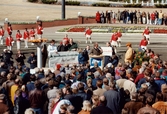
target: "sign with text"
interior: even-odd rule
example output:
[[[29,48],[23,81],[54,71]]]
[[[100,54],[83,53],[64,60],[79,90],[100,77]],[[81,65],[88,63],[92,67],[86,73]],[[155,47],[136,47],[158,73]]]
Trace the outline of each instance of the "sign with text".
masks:
[[[105,56],[112,56],[112,47],[101,47],[103,51],[102,55]]]
[[[90,57],[90,66],[91,68],[94,67],[95,61],[102,70],[103,67],[103,58],[101,57],[98,58],[98,57],[93,58],[95,57]]]
[[[66,52],[62,52],[54,53],[56,52],[50,53],[49,62],[49,68],[55,68],[55,65],[58,63],[62,64],[60,65],[69,64],[78,64],[78,55],[79,53],[75,51],[70,51]]]

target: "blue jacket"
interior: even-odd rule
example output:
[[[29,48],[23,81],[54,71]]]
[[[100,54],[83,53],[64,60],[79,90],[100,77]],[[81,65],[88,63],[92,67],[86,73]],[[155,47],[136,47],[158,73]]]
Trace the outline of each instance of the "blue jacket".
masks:
[[[37,67],[37,56],[32,56],[34,57],[30,56],[28,59],[28,61],[27,61],[30,65],[30,69],[35,69],[33,68]]]

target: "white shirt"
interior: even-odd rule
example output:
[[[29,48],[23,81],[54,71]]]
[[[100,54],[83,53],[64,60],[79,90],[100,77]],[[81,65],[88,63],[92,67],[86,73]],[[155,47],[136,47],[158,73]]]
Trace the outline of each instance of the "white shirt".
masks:
[[[48,56],[50,56],[50,53],[57,52],[57,46],[55,45],[48,45],[47,52],[48,50]]]

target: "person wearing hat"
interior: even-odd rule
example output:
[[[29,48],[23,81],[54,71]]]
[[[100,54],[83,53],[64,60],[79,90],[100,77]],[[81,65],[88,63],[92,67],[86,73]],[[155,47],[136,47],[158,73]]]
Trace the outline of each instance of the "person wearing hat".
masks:
[[[20,49],[21,43],[20,45],[20,41],[24,38],[22,38],[22,33],[21,35],[20,30],[17,30],[16,37],[16,41],[17,49]]]
[[[7,49],[12,50],[12,48],[14,41],[13,37],[12,37],[10,33],[9,35],[6,39],[6,43]]]
[[[37,31],[38,40],[39,39],[43,38],[42,37],[43,32],[43,28],[41,24],[38,24]]]
[[[128,43],[126,44],[127,50],[125,54],[125,60],[124,58],[125,63],[127,63],[131,64],[133,62],[133,58],[134,54],[133,56],[134,52],[132,48],[131,43]]]
[[[5,95],[6,94],[0,94],[0,114],[9,114],[9,107],[4,103]]]

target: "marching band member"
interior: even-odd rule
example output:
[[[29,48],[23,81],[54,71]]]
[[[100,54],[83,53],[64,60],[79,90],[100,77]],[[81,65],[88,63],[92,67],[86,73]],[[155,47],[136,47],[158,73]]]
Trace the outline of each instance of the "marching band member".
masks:
[[[150,43],[150,39],[149,41],[150,37],[150,33],[151,33],[149,29],[150,28],[146,26],[145,30],[144,30],[143,34],[146,38],[148,42],[149,45]]]
[[[40,23],[37,28],[37,35],[40,40],[42,37],[43,32],[43,28]]]
[[[12,50],[12,48],[14,41],[10,33],[9,35],[6,39],[6,45],[8,50]]]
[[[0,28],[0,44],[3,45],[3,39],[5,31],[4,30],[2,26]]]
[[[35,31],[33,26],[32,29],[30,31],[30,39],[33,40],[35,39]],[[31,43],[31,45],[34,45],[34,43]]]
[[[111,37],[110,43],[111,41],[111,46],[115,47],[114,48],[115,53],[117,53],[116,47],[118,46],[117,39],[118,41],[118,35],[114,32]]]
[[[145,36],[144,37],[141,41],[140,44],[140,48],[144,51],[148,50],[147,49],[147,46],[148,42]]]
[[[121,40],[122,34],[119,29],[117,32],[118,39],[117,42],[118,42],[118,46],[121,47]]]
[[[92,43],[91,38],[92,31],[88,26],[88,28],[85,33],[86,39],[86,44],[88,41],[88,39],[90,39],[90,43]]]
[[[20,48],[21,43],[20,45],[20,43],[23,38],[22,37],[22,33],[21,35],[20,30],[17,30],[16,39],[17,50],[21,49]]]
[[[24,38],[25,48],[28,48],[28,42],[29,36],[29,32],[26,27],[24,33]]]
[[[7,29],[8,35],[12,35],[12,28],[10,23],[8,23],[8,25]]]

